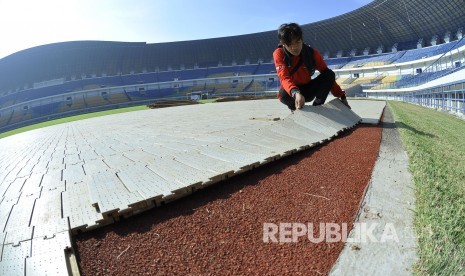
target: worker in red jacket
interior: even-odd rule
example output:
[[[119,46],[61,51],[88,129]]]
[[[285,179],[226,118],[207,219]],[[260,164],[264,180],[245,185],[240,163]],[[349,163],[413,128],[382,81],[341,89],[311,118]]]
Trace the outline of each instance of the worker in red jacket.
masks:
[[[274,62],[276,67],[277,74],[281,83],[281,87],[278,93],[278,98],[283,104],[287,105],[292,112],[297,109],[301,109],[305,103],[313,100],[313,106],[324,104],[330,90],[334,96],[339,98],[344,104],[350,108],[346,98],[345,91],[335,82],[335,74],[332,70],[328,68],[320,53],[318,51],[303,43],[302,29],[297,23],[290,23],[281,25],[278,30],[278,37],[280,45],[273,53]],[[312,79],[312,75],[316,69],[320,73],[316,78]]]

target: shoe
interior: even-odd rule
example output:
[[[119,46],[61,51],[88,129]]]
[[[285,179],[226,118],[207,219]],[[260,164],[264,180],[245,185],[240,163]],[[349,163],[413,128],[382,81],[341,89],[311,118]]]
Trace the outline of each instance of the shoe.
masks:
[[[313,101],[313,106],[318,106],[324,104],[324,102],[325,100],[317,98]]]

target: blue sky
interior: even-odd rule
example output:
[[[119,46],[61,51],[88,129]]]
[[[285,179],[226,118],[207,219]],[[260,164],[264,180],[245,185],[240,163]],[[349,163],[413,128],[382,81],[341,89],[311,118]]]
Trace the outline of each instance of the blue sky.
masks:
[[[292,22],[303,24],[314,22],[350,12],[372,1],[370,0],[298,0],[294,1],[272,0],[256,1],[244,0],[225,1],[221,0],[84,0],[0,0],[0,58],[4,57],[24,49],[46,44],[66,41],[93,40],[137,42],[153,43],[191,40],[229,36],[275,30],[281,23]]]

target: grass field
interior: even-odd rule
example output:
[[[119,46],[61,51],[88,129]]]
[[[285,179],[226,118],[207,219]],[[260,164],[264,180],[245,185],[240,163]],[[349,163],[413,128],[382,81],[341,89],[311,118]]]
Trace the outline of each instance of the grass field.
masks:
[[[409,168],[413,176],[416,190],[416,207],[415,224],[419,245],[418,252],[420,259],[415,266],[415,274],[420,275],[465,275],[465,121],[445,113],[410,104],[398,102],[388,102],[392,111],[410,161]]]
[[[204,100],[200,100],[197,102],[204,103],[212,103],[216,101],[216,99],[206,99]]]

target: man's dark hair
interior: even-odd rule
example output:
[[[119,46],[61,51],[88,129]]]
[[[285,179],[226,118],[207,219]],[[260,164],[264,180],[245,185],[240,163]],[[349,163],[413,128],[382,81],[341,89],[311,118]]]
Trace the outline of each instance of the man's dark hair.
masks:
[[[280,26],[278,30],[278,38],[281,44],[282,43],[288,45],[293,41],[297,40],[302,39],[302,30],[300,26],[298,24],[294,23],[285,23]]]

